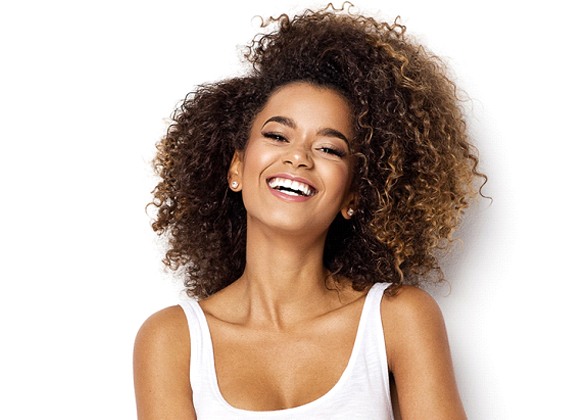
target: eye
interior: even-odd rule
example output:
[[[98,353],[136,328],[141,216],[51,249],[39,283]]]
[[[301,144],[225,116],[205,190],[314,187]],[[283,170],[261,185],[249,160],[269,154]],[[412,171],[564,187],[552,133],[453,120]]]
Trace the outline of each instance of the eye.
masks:
[[[341,158],[345,156],[346,153],[342,150],[340,149],[327,146],[323,146],[318,148],[318,150],[322,151],[324,153],[336,156]]]
[[[266,138],[276,141],[281,142],[286,142],[287,140],[283,135],[273,132],[266,132],[261,134]]]

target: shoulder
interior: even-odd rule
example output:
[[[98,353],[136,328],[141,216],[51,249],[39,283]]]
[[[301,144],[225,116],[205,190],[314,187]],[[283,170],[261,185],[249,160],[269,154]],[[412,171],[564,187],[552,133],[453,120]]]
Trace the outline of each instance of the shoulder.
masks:
[[[169,347],[183,343],[189,339],[188,326],[186,317],[181,307],[176,305],[159,311],[150,316],[142,325],[137,334],[135,344],[135,349],[144,350],[151,347]],[[169,351],[169,348],[164,349]]]
[[[192,395],[189,372],[190,368],[190,341],[186,316],[180,306],[171,306],[152,315],[143,323],[138,332],[135,341],[133,361],[135,388],[139,419],[160,418],[193,418]]]
[[[187,320],[182,308],[178,306],[171,306],[155,313],[145,320],[138,332],[135,339],[134,352],[134,361],[135,375],[141,372],[168,364],[174,365],[176,362],[180,365],[188,364],[190,357],[190,339]]]
[[[381,312],[384,331],[392,363],[396,360],[396,351],[407,351],[412,347],[424,348],[431,340],[439,340],[443,342],[447,341],[445,326],[442,313],[435,299],[424,290],[411,286],[403,286],[392,296],[384,294],[381,305]]]
[[[397,322],[405,322],[416,327],[423,326],[429,322],[436,322],[442,320],[442,313],[435,299],[427,292],[417,287],[411,286],[402,286],[392,295],[384,294],[381,305],[382,318],[387,321],[395,316]]]
[[[386,306],[389,305],[394,305],[398,308],[403,309],[411,309],[418,305],[426,304],[429,308],[430,306],[437,307],[437,304],[432,296],[421,288],[414,286],[404,285],[399,287],[393,295],[384,294],[383,300]]]
[[[418,327],[429,321],[440,321],[442,318],[442,313],[435,299],[427,292],[417,287],[411,286],[402,286],[392,295],[384,294],[382,301],[381,308],[382,318],[386,321],[395,315],[397,321],[407,322]]]
[[[422,419],[464,419],[465,415],[455,380],[446,329],[441,311],[436,301],[426,292],[415,287],[404,286],[393,296],[384,295],[381,306],[384,335],[387,347],[388,366],[393,376],[403,418]]]

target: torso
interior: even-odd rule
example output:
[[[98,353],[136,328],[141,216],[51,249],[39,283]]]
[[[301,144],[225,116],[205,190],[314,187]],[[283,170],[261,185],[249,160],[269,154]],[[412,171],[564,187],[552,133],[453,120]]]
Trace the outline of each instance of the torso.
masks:
[[[329,305],[330,309],[296,326],[283,329],[269,328],[253,325],[244,317],[232,310],[226,297],[215,296],[200,303],[210,329],[219,389],[225,400],[234,407],[255,411],[276,410],[299,406],[315,400],[325,394],[337,383],[348,363],[353,347],[366,292],[359,292],[348,289],[336,295],[337,299]]]

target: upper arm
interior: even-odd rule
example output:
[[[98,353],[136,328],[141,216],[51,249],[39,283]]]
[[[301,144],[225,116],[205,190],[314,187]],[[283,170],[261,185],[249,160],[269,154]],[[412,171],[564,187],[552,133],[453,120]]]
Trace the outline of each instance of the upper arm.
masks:
[[[189,374],[190,364],[190,341],[187,321],[184,313],[180,307],[174,306],[163,310],[153,315],[144,322],[136,337],[134,351],[134,381],[138,416],[139,420],[155,419],[188,420],[196,419],[192,399]]]
[[[382,303],[382,316],[388,356],[388,364],[394,378],[401,416],[405,419],[426,419],[430,420],[441,419],[465,419],[466,417],[459,395],[455,379],[444,321],[440,310],[434,299],[425,292],[413,287],[402,287],[396,296],[384,296]]]

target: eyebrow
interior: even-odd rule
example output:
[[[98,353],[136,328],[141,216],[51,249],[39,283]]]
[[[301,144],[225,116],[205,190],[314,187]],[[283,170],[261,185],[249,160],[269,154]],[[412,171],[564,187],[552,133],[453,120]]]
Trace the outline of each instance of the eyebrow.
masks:
[[[348,146],[350,145],[349,141],[345,135],[339,131],[334,129],[329,128],[325,128],[321,130],[320,130],[319,134],[329,137],[335,137],[340,139],[344,141]]]
[[[270,122],[276,122],[286,126],[290,128],[294,129],[298,126],[293,119],[287,117],[279,116],[273,116],[268,119],[265,122],[262,126],[263,127]],[[318,134],[329,137],[333,137],[338,138],[342,140],[349,146],[350,144],[349,140],[344,134],[339,131],[335,129],[329,128],[325,128],[318,131]]]
[[[281,124],[289,127],[293,129],[297,128],[296,127],[296,124],[294,120],[290,118],[281,116],[273,116],[266,120],[265,122],[262,127],[263,127],[270,122],[277,122]]]

